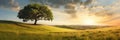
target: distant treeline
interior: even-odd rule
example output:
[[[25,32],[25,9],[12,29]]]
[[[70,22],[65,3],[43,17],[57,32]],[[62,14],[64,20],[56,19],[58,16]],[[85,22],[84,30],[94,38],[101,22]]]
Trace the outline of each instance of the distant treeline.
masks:
[[[105,26],[101,25],[52,25],[54,26],[64,28],[75,29],[79,30],[92,29],[103,28],[107,27],[111,27],[113,26],[109,26],[103,25]]]

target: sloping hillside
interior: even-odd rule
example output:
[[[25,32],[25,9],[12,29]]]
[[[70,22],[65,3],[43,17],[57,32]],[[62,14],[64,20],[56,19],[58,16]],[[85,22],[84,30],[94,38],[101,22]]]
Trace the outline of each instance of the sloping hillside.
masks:
[[[18,22],[10,21],[5,21],[1,20],[0,23],[0,40],[120,40],[120,27],[119,26],[117,27],[118,26],[114,27],[107,27],[109,28],[105,27],[107,28],[92,29],[80,30],[68,29],[51,26],[45,25],[35,25],[22,23]]]
[[[35,25],[22,23],[19,22],[9,21],[0,20],[0,31],[8,31],[21,32],[56,32],[60,31],[58,32],[69,31],[74,31],[76,30],[62,28],[52,26],[46,25]]]

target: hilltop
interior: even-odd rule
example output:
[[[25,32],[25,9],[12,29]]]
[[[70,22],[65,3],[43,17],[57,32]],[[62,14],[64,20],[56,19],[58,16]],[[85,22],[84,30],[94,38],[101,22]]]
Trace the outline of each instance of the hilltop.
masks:
[[[59,27],[47,25],[41,25],[43,24],[39,25],[35,25],[24,23],[12,21],[8,21],[0,20],[0,40],[120,40],[120,27],[119,26],[109,27],[101,28],[93,29],[79,30],[72,29]]]
[[[0,20],[0,31],[8,31],[21,32],[56,32],[60,31],[58,32],[71,31],[75,31],[75,30],[63,28],[56,27],[54,26],[44,25],[40,24],[36,25],[24,23],[12,21],[8,21]]]

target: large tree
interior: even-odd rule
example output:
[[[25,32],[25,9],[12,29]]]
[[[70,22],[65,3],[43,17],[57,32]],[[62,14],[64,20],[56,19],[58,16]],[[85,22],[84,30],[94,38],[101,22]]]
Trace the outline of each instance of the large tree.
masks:
[[[18,16],[16,16],[20,19],[23,19],[23,23],[24,22],[30,21],[28,20],[34,21],[35,26],[38,20],[45,20],[52,21],[53,19],[53,15],[51,11],[47,6],[38,4],[34,3],[36,4],[29,4],[19,11]]]

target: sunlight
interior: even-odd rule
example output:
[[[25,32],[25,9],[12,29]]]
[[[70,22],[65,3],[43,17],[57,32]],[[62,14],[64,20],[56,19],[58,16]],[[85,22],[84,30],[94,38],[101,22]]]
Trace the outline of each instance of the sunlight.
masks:
[[[84,20],[83,18],[83,24],[86,25],[95,25],[97,23],[95,19],[91,18],[93,19],[89,18],[85,18]]]
[[[96,16],[92,15],[84,14],[84,16],[80,16],[80,18],[81,24],[86,25],[98,25],[98,22],[103,20],[100,20],[100,18]]]

